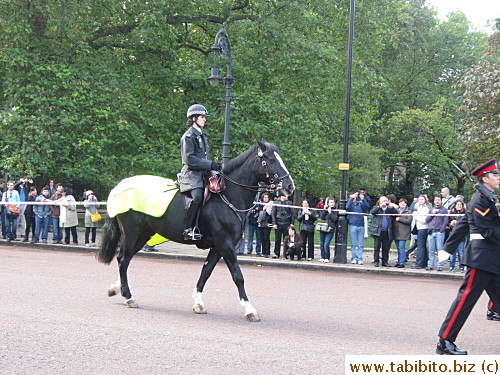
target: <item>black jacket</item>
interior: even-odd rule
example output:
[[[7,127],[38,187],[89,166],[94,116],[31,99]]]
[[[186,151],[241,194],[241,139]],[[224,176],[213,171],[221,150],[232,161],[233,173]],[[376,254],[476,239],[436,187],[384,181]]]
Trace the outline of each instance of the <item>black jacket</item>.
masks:
[[[379,206],[374,206],[370,213],[370,214],[374,215],[373,219],[371,224],[370,233],[375,236],[380,236],[382,229],[382,224],[383,216],[379,215],[384,213],[383,209]],[[392,239],[393,225],[394,216],[387,216],[389,238]],[[384,214],[398,214],[398,211],[393,207],[387,207]]]
[[[337,211],[333,211],[329,214],[327,210],[325,209],[321,211],[320,215],[320,219],[322,220],[326,220],[326,222],[330,227],[335,229],[337,225],[338,219],[338,213]]]
[[[211,169],[211,163],[209,151],[209,147],[206,134],[191,126],[184,134],[181,139],[180,143],[182,162],[183,166],[181,171],[178,176],[181,192],[189,191],[195,188],[203,188],[204,184],[203,179],[204,172]]]
[[[294,215],[294,211],[292,208],[275,206],[272,213],[272,222],[277,225],[284,226],[288,226],[293,223],[294,223],[295,219]],[[280,200],[275,204],[280,205],[287,205],[291,206],[293,204],[289,200],[283,201]]]
[[[467,234],[470,232],[471,236],[470,242],[464,252],[464,257],[461,263],[467,266],[500,275],[500,219],[498,211],[494,203],[477,191],[468,205],[465,216],[461,217],[458,221],[445,244],[444,250],[453,255],[459,243],[463,241]],[[474,237],[481,237],[484,239],[478,239]]]

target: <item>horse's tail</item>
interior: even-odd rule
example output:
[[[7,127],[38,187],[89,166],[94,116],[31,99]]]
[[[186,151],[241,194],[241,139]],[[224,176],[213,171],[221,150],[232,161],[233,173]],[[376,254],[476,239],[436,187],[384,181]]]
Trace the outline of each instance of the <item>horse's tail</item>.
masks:
[[[116,254],[116,250],[120,241],[121,233],[117,222],[117,218],[115,217],[111,219],[108,218],[103,228],[103,232],[102,236],[101,245],[96,255],[97,260],[102,263],[106,264],[110,264],[114,258]]]

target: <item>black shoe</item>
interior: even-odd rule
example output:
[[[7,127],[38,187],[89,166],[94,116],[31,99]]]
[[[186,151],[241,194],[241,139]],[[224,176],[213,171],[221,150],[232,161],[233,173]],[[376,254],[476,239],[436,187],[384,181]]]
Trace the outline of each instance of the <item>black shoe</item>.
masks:
[[[263,256],[266,258],[270,258],[270,255],[266,254]]]
[[[143,247],[143,251],[148,252],[158,252],[158,250],[153,247],[155,246],[150,246],[146,245]]]
[[[388,263],[382,263],[382,266],[385,267],[393,267]]]
[[[468,355],[467,351],[461,350],[459,350],[453,342],[440,338],[436,348],[436,353],[442,355]]]
[[[497,312],[492,310],[488,310],[487,313],[487,320],[498,321],[500,321],[500,313]]]
[[[22,242],[29,242],[29,239],[28,238],[24,238]]]
[[[410,268],[413,269],[422,269],[424,268],[416,265],[414,265]]]
[[[426,267],[425,270],[430,271],[432,271],[434,269],[430,267]]]
[[[437,271],[442,271],[443,270],[440,266],[439,268],[438,266]]]
[[[374,262],[374,267],[379,267],[379,262]]]
[[[39,240],[32,240],[31,242],[32,244],[39,243]]]
[[[275,259],[279,258],[279,256],[277,255],[273,255],[272,258]]]

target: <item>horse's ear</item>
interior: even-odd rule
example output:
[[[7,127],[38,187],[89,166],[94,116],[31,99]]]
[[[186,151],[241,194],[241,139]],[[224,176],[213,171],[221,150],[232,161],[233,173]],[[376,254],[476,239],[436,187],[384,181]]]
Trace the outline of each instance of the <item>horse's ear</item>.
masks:
[[[257,142],[261,151],[264,152],[265,152],[267,148],[265,144],[266,143],[264,143],[261,141],[257,140]]]

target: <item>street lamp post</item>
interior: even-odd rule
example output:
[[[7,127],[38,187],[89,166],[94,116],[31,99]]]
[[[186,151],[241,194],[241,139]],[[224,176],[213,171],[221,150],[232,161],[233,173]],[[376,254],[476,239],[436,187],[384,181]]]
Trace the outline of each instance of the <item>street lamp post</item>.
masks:
[[[230,41],[226,29],[227,24],[225,22],[216,35],[214,44],[212,48],[214,55],[214,64],[211,69],[211,76],[207,79],[212,86],[216,86],[220,80],[223,80],[226,86],[226,94],[224,98],[219,100],[225,100],[225,121],[223,147],[223,164],[227,164],[229,160],[230,148],[230,104],[233,99],[231,95],[232,93],[232,85],[235,80],[232,74],[232,54]],[[227,75],[222,79],[219,75],[219,69],[217,65],[217,53],[221,56],[227,56]]]
[[[347,78],[346,83],[346,98],[345,115],[344,138],[343,163],[340,168],[342,172],[342,182],[340,202],[340,209],[345,211],[347,203],[347,173],[349,169],[348,158],[348,145],[350,121],[351,87],[353,51],[354,20],[355,8],[355,0],[350,0],[350,16],[349,25],[348,48]],[[347,215],[342,212],[339,216],[336,240],[334,260],[335,263],[347,263],[347,229],[348,225],[347,220]]]

